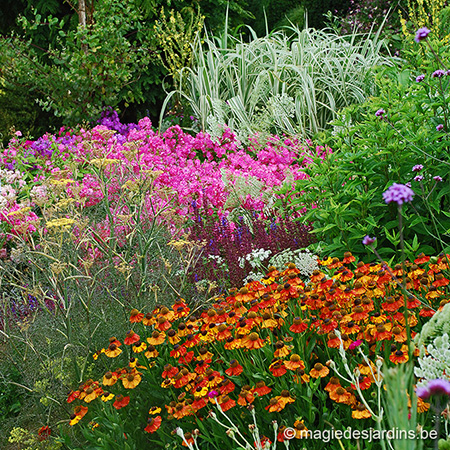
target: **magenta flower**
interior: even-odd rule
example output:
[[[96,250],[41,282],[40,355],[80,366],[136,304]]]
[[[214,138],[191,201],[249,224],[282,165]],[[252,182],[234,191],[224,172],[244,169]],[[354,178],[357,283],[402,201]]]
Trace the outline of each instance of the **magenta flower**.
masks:
[[[416,77],[416,82],[420,83],[421,82],[425,79],[425,75],[422,74]]]
[[[414,166],[413,165],[412,172],[417,172],[421,171],[424,167],[422,164],[419,164]]]
[[[367,235],[362,240],[363,245],[369,245],[373,244],[376,240],[376,237],[371,237]]]
[[[430,30],[425,27],[421,27],[423,28],[418,29],[414,40],[418,43],[427,38],[427,37],[430,32]]]
[[[209,398],[213,398],[218,396],[219,395],[218,391],[213,390],[209,392],[208,395]]]
[[[442,131],[444,127],[444,125],[442,124],[440,124],[436,126],[436,130],[438,131]]]
[[[424,177],[421,175],[416,175],[418,176],[414,177],[414,181],[418,182],[422,181]]]
[[[380,109],[376,111],[375,115],[378,117],[383,118],[383,115],[386,113],[384,109]]]
[[[438,182],[442,182],[443,181],[442,177],[438,176],[434,176],[433,179]]]
[[[349,349],[352,350],[360,346],[363,342],[362,340],[355,340],[357,341],[353,341],[349,346]]]
[[[414,193],[408,186],[401,184],[395,183],[387,189],[383,194],[383,198],[386,203],[396,202],[400,207],[403,203],[407,203],[412,201]]]
[[[416,395],[421,398],[425,400],[429,399],[432,396],[450,396],[450,382],[446,380],[440,379],[436,379],[434,380],[430,380],[426,386],[420,387],[416,389]]]

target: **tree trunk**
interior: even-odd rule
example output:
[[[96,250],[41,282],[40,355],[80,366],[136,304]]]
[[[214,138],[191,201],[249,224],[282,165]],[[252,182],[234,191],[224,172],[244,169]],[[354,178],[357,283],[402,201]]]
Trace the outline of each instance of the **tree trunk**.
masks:
[[[78,0],[78,9],[79,23],[83,28],[86,27],[86,5],[85,0]]]

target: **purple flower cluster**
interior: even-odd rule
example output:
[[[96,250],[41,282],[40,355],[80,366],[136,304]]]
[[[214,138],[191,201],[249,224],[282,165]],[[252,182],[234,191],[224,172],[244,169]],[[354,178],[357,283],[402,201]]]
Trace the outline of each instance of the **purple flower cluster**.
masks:
[[[447,73],[443,70],[439,69],[432,73],[432,78],[441,78],[445,76],[446,74]]]
[[[419,75],[416,78],[416,82],[420,83],[421,82],[425,79],[425,75],[423,74]]]
[[[363,245],[369,245],[373,244],[376,240],[376,237],[371,237],[367,235],[362,240]]]
[[[380,110],[376,111],[375,115],[378,117],[383,118],[383,115],[386,113],[384,109],[378,109]]]
[[[426,386],[417,388],[416,392],[417,396],[424,400],[426,400],[433,396],[450,396],[450,382],[446,380],[440,379],[436,379],[434,380],[430,380]]]
[[[444,125],[442,124],[440,124],[436,126],[436,130],[438,131],[442,131],[444,127]]]
[[[427,38],[427,37],[430,32],[429,28],[423,27],[419,29],[418,29],[414,40],[418,43]]]
[[[420,164],[413,166],[412,171],[413,172],[421,172],[419,171],[423,170],[424,166],[421,164]]]
[[[116,130],[120,135],[127,136],[128,132],[139,127],[137,126],[139,125],[131,123],[127,124],[122,124],[120,120],[117,112],[110,107],[108,107],[102,112],[101,117],[97,122],[101,125],[105,126],[111,130]]]
[[[396,202],[400,207],[404,203],[411,202],[415,193],[407,186],[402,184],[395,183],[387,189],[383,194],[383,198],[386,203]]]

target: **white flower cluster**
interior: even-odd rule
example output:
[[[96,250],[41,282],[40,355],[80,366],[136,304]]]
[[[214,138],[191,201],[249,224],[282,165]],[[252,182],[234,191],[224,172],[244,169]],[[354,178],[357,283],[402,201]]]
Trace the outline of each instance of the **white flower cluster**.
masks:
[[[416,345],[420,348],[429,343],[433,337],[438,336],[442,336],[445,334],[450,334],[450,303],[447,303],[440,311],[436,312],[432,318],[424,325],[421,331],[415,338]]]
[[[287,249],[274,255],[269,259],[267,264],[263,264],[269,257],[271,253],[271,250],[258,249],[251,252],[238,260],[240,268],[244,268],[245,264],[245,261],[248,261],[253,269],[257,269],[257,271],[251,271],[245,279],[244,284],[255,280],[259,280],[265,277],[265,273],[269,266],[273,266],[280,271],[285,270],[287,265],[293,262],[300,271],[300,275],[306,278],[309,278],[313,272],[319,268],[316,256],[307,249],[299,249],[295,250]]]
[[[30,194],[32,199],[37,205],[41,206],[45,204],[48,199],[48,193],[47,188],[44,184],[39,186],[35,186],[31,189]]]
[[[23,187],[26,183],[22,178],[23,174],[18,170],[12,171],[13,170],[0,169],[0,177],[1,183],[12,184],[16,183],[20,186],[18,187]]]
[[[291,118],[294,118],[295,114],[295,106],[294,99],[285,93],[281,94],[277,94],[268,100],[268,108],[271,114],[271,117],[275,119]]]
[[[23,174],[17,170],[13,171],[12,170],[0,169],[0,208],[3,209],[15,202],[18,193],[22,187],[26,185],[26,183],[23,179]]]
[[[239,266],[243,269],[245,265],[245,261],[248,261],[252,268],[264,269],[263,262],[267,260],[270,256],[272,252],[271,250],[266,250],[261,248],[261,249],[252,250],[252,252],[238,259]]]
[[[276,254],[270,259],[269,264],[273,265],[280,271],[285,269],[288,263],[294,263],[299,270],[300,270],[300,274],[306,278],[309,278],[315,270],[318,270],[319,266],[318,267],[317,257],[307,249],[299,249],[295,250],[288,249]]]
[[[414,367],[414,372],[416,376],[423,379],[418,385],[419,386],[427,384],[427,381],[435,379],[450,379],[449,369],[450,353],[450,342],[448,333],[444,333],[443,335],[435,338],[432,343],[427,346],[428,355],[423,355],[418,358],[419,367]]]

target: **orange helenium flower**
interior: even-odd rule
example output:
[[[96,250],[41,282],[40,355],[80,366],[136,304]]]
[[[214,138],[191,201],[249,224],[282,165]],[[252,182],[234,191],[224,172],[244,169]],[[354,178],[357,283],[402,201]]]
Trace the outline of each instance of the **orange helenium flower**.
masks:
[[[318,378],[320,377],[322,378],[328,375],[329,373],[329,369],[325,366],[320,363],[316,363],[311,371],[310,371],[309,375],[314,378]]]
[[[161,424],[162,419],[161,416],[156,416],[156,417],[148,419],[147,426],[143,430],[149,433],[153,433],[157,430],[158,430]]]

